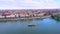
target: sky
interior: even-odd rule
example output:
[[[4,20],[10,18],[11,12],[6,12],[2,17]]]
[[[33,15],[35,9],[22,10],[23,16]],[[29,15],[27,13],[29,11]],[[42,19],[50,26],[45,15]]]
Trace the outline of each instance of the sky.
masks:
[[[59,10],[60,6],[60,0],[0,0],[0,9],[54,9],[58,8]]]

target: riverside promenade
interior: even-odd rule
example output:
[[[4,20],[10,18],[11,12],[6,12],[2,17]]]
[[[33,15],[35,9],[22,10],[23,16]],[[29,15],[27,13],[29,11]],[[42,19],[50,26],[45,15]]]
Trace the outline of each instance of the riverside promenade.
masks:
[[[39,19],[50,18],[52,16],[50,15],[48,16],[39,17],[35,17],[23,18],[0,18],[0,21],[11,21],[18,20],[22,20],[33,19]]]

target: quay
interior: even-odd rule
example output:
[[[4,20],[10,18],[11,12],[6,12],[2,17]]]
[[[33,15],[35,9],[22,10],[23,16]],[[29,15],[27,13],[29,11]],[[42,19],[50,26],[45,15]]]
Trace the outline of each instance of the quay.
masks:
[[[52,16],[45,16],[43,17],[35,17],[23,18],[0,18],[0,20],[4,21],[8,20],[7,21],[15,20],[19,20],[30,19],[39,19],[46,18],[50,18]]]

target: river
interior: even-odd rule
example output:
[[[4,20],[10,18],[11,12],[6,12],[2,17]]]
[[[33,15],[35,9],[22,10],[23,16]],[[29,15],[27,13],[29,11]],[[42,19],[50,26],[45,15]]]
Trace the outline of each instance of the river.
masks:
[[[0,22],[0,34],[60,34],[60,22],[51,18],[47,18],[43,19],[37,19],[29,20],[25,20],[13,21]],[[27,26],[32,24],[36,26],[32,26],[28,27],[30,26]]]

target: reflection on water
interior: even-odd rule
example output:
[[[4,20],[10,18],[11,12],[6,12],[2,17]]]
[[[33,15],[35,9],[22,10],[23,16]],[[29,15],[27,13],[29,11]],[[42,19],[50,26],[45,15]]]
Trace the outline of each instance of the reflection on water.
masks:
[[[45,18],[47,19],[38,19],[28,20],[24,20],[12,21],[0,22],[0,34],[60,34],[60,21],[56,21],[56,20],[49,18]],[[30,27],[29,28],[29,26],[30,26]]]

